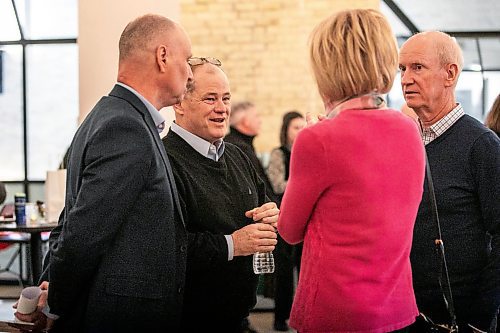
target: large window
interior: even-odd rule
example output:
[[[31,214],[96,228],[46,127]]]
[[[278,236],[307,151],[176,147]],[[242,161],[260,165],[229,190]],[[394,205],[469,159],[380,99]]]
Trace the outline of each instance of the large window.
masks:
[[[78,50],[76,42],[77,32],[77,0],[1,0],[0,8],[0,119],[0,155],[2,159],[0,166],[0,181],[6,182],[9,196],[7,200],[11,201],[15,192],[26,192],[30,201],[43,200],[43,187],[46,171],[56,169],[60,163],[76,129],[78,118]]]

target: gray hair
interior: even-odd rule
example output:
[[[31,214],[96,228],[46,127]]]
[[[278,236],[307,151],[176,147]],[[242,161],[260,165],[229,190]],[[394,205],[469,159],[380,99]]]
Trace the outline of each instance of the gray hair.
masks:
[[[231,108],[230,125],[234,127],[238,125],[243,119],[246,113],[246,111],[254,107],[255,106],[252,102],[246,101],[242,101],[244,102],[239,102],[235,104],[233,104]]]

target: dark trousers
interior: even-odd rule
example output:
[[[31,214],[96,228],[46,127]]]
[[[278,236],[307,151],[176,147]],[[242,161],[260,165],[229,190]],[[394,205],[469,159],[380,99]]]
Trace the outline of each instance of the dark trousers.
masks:
[[[294,245],[290,245],[287,243],[278,235],[278,243],[275,252],[275,292],[274,296],[275,304],[275,321],[284,321],[289,318],[294,296],[294,268],[297,267],[298,272],[300,269],[300,263],[302,251],[302,244]]]
[[[189,322],[184,322],[179,332],[186,333],[214,332],[221,333],[239,333],[243,332],[242,322],[243,318],[229,318],[225,319],[209,317],[201,316],[199,317],[194,317],[189,320]]]

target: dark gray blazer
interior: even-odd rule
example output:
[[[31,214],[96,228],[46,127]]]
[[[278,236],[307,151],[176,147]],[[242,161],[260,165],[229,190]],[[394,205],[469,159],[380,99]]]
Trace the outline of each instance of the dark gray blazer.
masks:
[[[53,332],[174,332],[178,330],[184,285],[187,237],[179,207],[177,192],[168,159],[154,123],[144,104],[132,93],[123,87],[116,85],[109,95],[100,100],[79,128],[70,147],[67,171],[67,187],[65,207],[60,219],[60,224],[52,234],[50,254],[43,277],[50,281],[48,302],[52,313],[60,316],[54,327]]]

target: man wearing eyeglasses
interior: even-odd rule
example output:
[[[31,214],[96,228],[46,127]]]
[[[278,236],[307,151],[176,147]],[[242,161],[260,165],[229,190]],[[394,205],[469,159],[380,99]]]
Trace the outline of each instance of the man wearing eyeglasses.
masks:
[[[212,58],[191,58],[190,62],[194,79],[187,91],[184,100],[174,106],[176,120],[163,142],[172,165],[188,233],[188,252],[186,282],[182,320],[182,332],[212,331],[217,332],[242,332],[241,323],[256,302],[257,276],[253,272],[251,255],[256,252],[268,252],[273,250],[276,243],[275,229],[279,210],[266,196],[264,182],[258,176],[246,155],[235,146],[224,142],[223,138],[227,131],[230,113],[231,94],[227,77],[220,67],[220,61]]]

